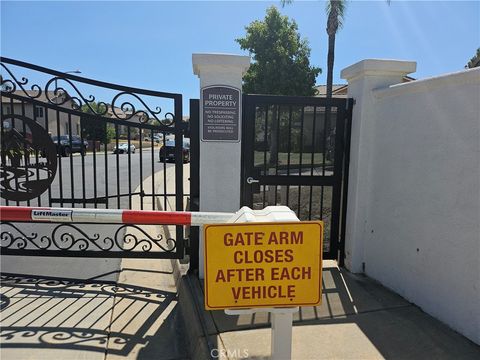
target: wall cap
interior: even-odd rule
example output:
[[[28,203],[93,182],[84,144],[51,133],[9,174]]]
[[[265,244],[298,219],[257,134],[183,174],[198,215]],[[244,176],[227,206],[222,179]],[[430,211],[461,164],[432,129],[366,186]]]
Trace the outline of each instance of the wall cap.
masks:
[[[404,76],[416,71],[416,62],[414,61],[379,59],[365,59],[345,68],[341,72],[341,78],[350,81],[361,76]]]
[[[223,69],[228,68],[232,70],[235,68],[241,69],[242,75],[246,72],[250,65],[250,56],[216,53],[193,53],[192,56],[192,60],[193,70],[194,74],[199,76],[202,69],[206,69],[207,68],[211,71],[215,67]]]
[[[455,86],[473,84],[480,84],[480,68],[474,68],[470,69],[467,69],[452,73],[443,74],[441,75],[399,84],[392,85],[386,88],[376,89],[373,90],[374,96],[379,99],[392,96],[396,96],[407,93],[414,93],[432,91],[442,88],[446,88],[451,86]]]

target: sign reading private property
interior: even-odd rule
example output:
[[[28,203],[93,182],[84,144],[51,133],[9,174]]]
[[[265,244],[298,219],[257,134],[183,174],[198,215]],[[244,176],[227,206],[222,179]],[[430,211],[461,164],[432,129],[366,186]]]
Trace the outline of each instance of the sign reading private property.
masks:
[[[206,225],[204,229],[205,253],[205,309],[222,309],[319,305],[321,301],[322,255],[323,222],[290,222],[288,223],[249,223]]]
[[[202,94],[201,99],[203,107],[202,141],[219,141],[236,142],[240,141],[240,133],[239,129],[240,119],[240,90],[235,88],[223,86],[210,86],[202,89]]]

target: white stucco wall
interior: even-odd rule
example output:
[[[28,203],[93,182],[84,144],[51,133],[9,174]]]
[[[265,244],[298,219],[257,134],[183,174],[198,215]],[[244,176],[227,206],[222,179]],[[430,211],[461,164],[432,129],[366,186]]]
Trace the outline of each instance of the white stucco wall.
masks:
[[[387,86],[367,86],[372,74],[364,73],[355,79],[346,68],[346,77],[356,84],[349,95],[357,99],[360,107],[368,105],[368,114],[354,114],[353,120],[354,126],[368,128],[368,133],[357,132],[353,144],[357,141],[357,150],[364,145],[368,148],[368,156],[353,155],[353,173],[363,177],[351,179],[357,187],[350,186],[349,198],[356,213],[350,213],[358,227],[351,223],[347,231],[348,265],[354,271],[358,271],[358,265],[363,263],[365,273],[395,291],[475,342],[480,343],[480,69],[467,70],[434,78]]]

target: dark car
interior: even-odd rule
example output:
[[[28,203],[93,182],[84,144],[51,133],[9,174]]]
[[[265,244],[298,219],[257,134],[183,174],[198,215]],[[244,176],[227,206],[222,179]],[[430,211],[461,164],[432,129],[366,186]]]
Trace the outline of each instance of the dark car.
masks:
[[[161,147],[159,153],[159,158],[161,162],[166,161],[175,161],[175,140],[167,140]],[[183,163],[188,163],[190,160],[190,146],[189,139],[184,139],[183,144],[182,152],[183,158]]]
[[[85,156],[86,151],[88,147],[88,142],[85,140],[82,141],[81,137],[77,135],[61,135],[58,140],[57,136],[52,136],[52,140],[56,146],[57,150],[57,153],[65,157],[68,156],[72,153],[78,152]]]

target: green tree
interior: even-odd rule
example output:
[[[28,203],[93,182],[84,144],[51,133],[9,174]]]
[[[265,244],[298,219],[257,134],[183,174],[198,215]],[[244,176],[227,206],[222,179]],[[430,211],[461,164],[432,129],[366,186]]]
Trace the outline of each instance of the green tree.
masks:
[[[100,118],[95,118],[84,116],[82,116],[81,121],[83,136],[86,140],[99,141],[104,144],[108,144],[115,136],[115,131],[111,125]],[[105,105],[99,104],[95,102],[91,102],[89,106],[85,104],[81,107],[81,111],[88,114],[101,113],[105,113]]]
[[[309,61],[310,51],[307,40],[301,38],[295,21],[290,21],[287,16],[282,16],[276,7],[272,6],[268,9],[263,21],[256,20],[247,26],[245,37],[236,39],[242,49],[250,52],[254,61],[244,76],[243,91],[247,93],[289,95],[300,95],[309,96],[315,94],[316,77],[321,72],[320,68],[311,66]]]
[[[479,67],[480,65],[480,48],[477,48],[475,56],[470,59],[470,60],[465,67],[466,68],[472,68]]]
[[[246,27],[246,37],[236,39],[242,49],[249,51],[254,61],[243,78],[243,92],[248,93],[283,95],[311,96],[316,94],[316,78],[321,72],[321,68],[309,65],[310,50],[307,39],[302,39],[298,31],[298,27],[295,21],[290,21],[287,16],[282,16],[276,7],[273,6],[267,9],[266,15],[263,21],[258,20],[254,21]],[[269,144],[269,165],[272,166],[278,162],[279,140],[276,135],[279,131],[279,120],[277,116],[280,110],[276,106],[272,108],[271,119],[278,119],[271,122]],[[261,125],[256,121],[256,127]],[[262,130],[266,132],[267,128]]]

